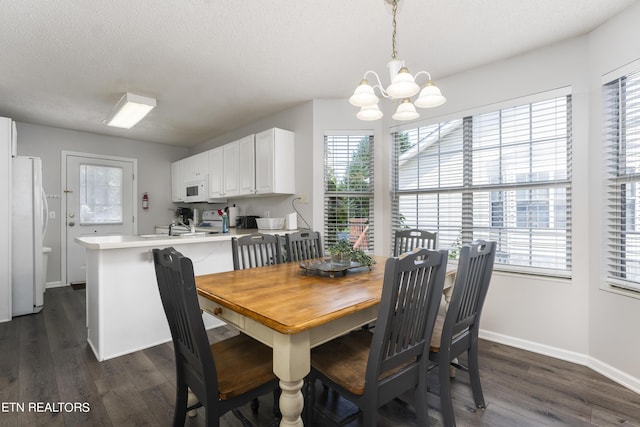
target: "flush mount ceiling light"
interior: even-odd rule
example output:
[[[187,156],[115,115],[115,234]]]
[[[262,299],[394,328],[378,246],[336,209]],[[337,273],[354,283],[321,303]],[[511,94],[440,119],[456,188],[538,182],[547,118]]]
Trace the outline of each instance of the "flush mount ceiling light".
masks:
[[[425,71],[420,71],[413,77],[405,66],[404,61],[397,59],[396,42],[396,20],[397,8],[399,0],[384,0],[392,6],[393,19],[392,24],[392,59],[387,65],[390,75],[391,83],[385,90],[377,73],[368,70],[348,101],[353,105],[361,108],[357,115],[357,119],[369,121],[379,119],[384,115],[378,106],[379,99],[373,90],[377,88],[383,97],[399,102],[398,108],[392,117],[396,120],[404,121],[417,119],[419,115],[415,107],[424,108],[436,107],[443,104],[446,100],[432,80],[430,74]],[[421,75],[426,75],[428,79],[421,90],[415,80]],[[377,84],[372,87],[367,80],[369,73],[376,77]],[[412,102],[411,97],[421,92],[416,100]]]
[[[108,119],[104,122],[109,126],[129,129],[139,122],[143,118],[156,106],[156,99],[146,97],[128,92],[126,92],[119,101],[114,108]]]

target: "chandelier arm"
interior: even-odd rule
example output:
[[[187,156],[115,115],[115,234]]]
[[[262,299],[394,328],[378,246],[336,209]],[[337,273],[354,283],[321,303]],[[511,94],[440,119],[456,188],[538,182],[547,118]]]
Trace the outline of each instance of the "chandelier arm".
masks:
[[[432,80],[430,73],[426,71],[420,71],[414,75],[414,80],[417,81],[418,76],[422,74],[426,74],[428,76],[428,80]]]
[[[375,84],[371,87],[375,88],[377,87],[384,98],[393,98],[389,95],[388,95],[384,88],[378,75],[375,71],[370,70],[366,72],[365,71],[363,79],[367,79],[367,75],[371,74],[376,77],[375,78],[378,84]]]

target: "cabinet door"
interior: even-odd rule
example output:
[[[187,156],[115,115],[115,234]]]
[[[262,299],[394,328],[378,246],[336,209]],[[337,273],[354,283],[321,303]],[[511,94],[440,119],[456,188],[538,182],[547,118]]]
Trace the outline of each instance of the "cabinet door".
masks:
[[[208,152],[209,187],[209,198],[218,198],[224,196],[224,169],[223,150],[222,147],[213,149]]]
[[[203,179],[209,172],[209,160],[208,151],[206,151],[201,153],[194,155],[194,168],[195,176],[199,179]]]
[[[174,202],[181,202],[185,199],[182,193],[184,189],[180,167],[181,161],[176,161],[171,164],[171,178],[172,200]]]
[[[234,141],[234,142],[227,144],[222,147],[223,151],[224,175],[224,196],[226,197],[238,195],[239,191],[239,177],[238,173],[239,169],[239,146],[238,141]]]
[[[256,180],[255,179],[255,149],[254,136],[253,134],[238,140],[239,160],[238,164],[239,166],[238,174],[239,184],[239,195],[250,195],[255,193]]]
[[[273,129],[255,134],[255,170],[256,192],[264,194],[273,192],[273,169],[274,165],[273,156]]]
[[[261,194],[295,194],[295,167],[294,144],[294,133],[286,130],[274,128],[255,135],[256,193]]]

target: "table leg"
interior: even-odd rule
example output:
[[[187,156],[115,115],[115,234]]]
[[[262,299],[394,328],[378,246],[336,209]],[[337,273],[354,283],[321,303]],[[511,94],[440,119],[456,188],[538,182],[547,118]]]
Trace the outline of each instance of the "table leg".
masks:
[[[301,416],[304,404],[302,392],[303,380],[310,370],[310,342],[308,333],[304,332],[296,335],[290,335],[275,333],[273,343],[273,354],[274,372],[279,379],[282,393],[279,401],[282,418],[279,426],[303,427],[303,422]]]

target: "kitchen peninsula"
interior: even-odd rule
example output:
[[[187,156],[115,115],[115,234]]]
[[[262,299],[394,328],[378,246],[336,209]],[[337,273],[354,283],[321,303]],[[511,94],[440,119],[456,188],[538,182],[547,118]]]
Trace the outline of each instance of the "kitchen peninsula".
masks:
[[[101,361],[160,344],[171,340],[170,332],[160,299],[153,262],[152,249],[172,246],[184,255],[192,259],[195,274],[200,275],[233,270],[231,246],[231,237],[242,234],[249,234],[258,230],[244,229],[232,229],[230,233],[189,236],[150,235],[144,236],[92,236],[76,238],[76,242],[86,249],[86,275],[87,339],[97,359]],[[223,325],[222,321],[208,314],[202,313],[207,329]],[[278,230],[277,234],[284,234],[285,230]]]

